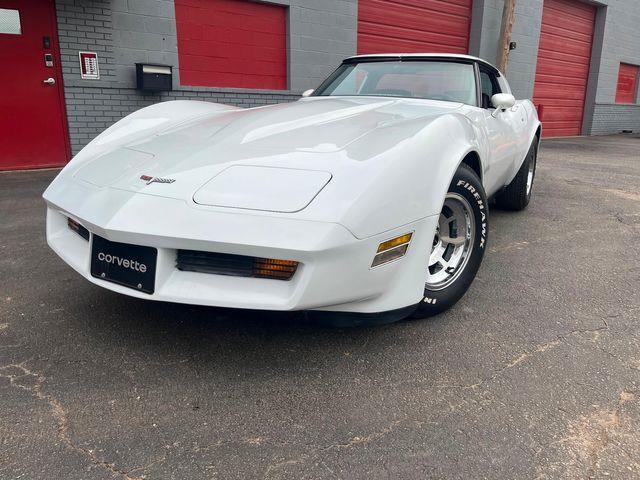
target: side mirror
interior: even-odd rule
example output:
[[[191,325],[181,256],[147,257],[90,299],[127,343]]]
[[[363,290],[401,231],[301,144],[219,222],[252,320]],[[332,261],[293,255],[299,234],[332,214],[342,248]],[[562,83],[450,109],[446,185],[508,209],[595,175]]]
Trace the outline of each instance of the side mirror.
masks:
[[[510,108],[514,106],[516,100],[514,96],[510,94],[504,93],[494,95],[491,99],[491,104],[498,110],[505,110]]]
[[[308,89],[302,93],[302,97],[305,98],[311,96],[314,91],[314,89]]]

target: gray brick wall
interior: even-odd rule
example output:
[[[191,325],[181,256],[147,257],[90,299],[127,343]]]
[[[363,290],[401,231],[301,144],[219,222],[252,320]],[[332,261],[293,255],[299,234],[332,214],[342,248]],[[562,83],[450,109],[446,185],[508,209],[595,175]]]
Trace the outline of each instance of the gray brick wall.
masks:
[[[222,91],[200,90],[163,92],[158,94],[146,94],[131,88],[120,88],[112,87],[102,88],[77,86],[66,88],[65,92],[67,105],[67,111],[72,150],[75,153],[106,128],[125,116],[136,110],[155,103],[172,100],[195,100],[215,102],[242,107],[251,107],[288,102],[298,99],[298,94],[286,93],[271,93],[258,95],[241,91],[234,91],[228,90]]]
[[[110,0],[93,0],[89,1],[71,0],[55,0],[60,51],[64,79],[65,83],[80,78],[80,73],[78,51],[93,51],[98,53],[100,60],[100,73],[102,81],[111,81],[114,77],[114,57],[112,20]]]
[[[640,132],[640,105],[601,104],[596,104],[593,113],[593,122],[590,128],[589,135],[597,135],[619,133],[623,131],[632,131],[636,133]]]

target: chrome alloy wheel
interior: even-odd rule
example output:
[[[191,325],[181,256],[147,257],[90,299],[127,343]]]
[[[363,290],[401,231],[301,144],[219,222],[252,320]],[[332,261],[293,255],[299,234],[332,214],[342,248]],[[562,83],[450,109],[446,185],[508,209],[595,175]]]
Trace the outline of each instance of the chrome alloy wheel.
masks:
[[[534,156],[530,159],[529,163],[528,168],[526,188],[526,195],[529,196],[531,192],[532,187],[535,173],[536,161],[536,157]]]
[[[466,198],[456,193],[449,192],[446,196],[442,210],[440,214],[430,256],[425,288],[434,291],[444,289],[455,281],[464,269],[472,252],[475,238],[475,226],[472,207]]]

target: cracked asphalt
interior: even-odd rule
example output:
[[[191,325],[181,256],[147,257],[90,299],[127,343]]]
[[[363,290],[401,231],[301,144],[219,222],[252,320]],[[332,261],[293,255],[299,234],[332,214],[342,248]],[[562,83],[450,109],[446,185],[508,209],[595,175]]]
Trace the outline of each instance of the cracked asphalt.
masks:
[[[569,478],[640,478],[640,137],[612,136],[543,141],[532,204],[522,214],[492,210],[488,251],[476,281],[455,309],[430,320],[405,322],[375,328],[337,329],[305,322],[298,314],[243,312],[141,301],[99,289],[77,275],[47,248],[44,237],[44,207],[40,195],[56,171],[0,173],[0,477],[4,479],[226,479]]]

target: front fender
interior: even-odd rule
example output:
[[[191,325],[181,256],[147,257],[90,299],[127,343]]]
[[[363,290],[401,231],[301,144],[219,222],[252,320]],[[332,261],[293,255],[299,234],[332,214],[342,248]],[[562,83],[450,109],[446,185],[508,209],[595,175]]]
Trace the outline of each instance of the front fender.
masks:
[[[446,192],[453,177],[461,162],[469,152],[477,152],[481,158],[484,147],[478,144],[476,132],[470,121],[459,113],[439,116],[424,126],[416,120],[413,125],[405,123],[375,132],[375,137],[362,139],[359,143],[365,143],[367,149],[384,151],[378,157],[367,161],[371,166],[363,193],[357,198],[344,214],[341,223],[360,239],[440,213]],[[382,143],[393,143],[400,130],[404,133],[413,126],[416,132],[409,138],[404,138],[388,149],[378,147]],[[361,149],[357,152],[362,155]]]

